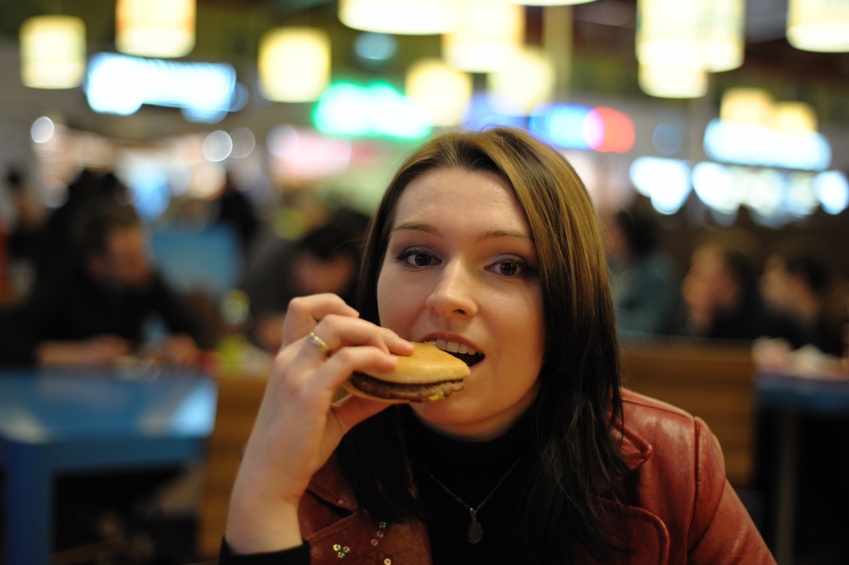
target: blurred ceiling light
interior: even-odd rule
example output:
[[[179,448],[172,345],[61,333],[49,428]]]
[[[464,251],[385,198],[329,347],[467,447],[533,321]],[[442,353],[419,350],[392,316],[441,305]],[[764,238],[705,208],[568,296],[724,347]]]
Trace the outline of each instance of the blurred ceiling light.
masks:
[[[383,33],[409,35],[443,34],[455,26],[456,0],[339,0],[338,19],[348,27],[364,31]]]
[[[596,0],[500,0],[503,2],[528,6],[550,6],[573,5],[593,2]]]
[[[689,67],[696,68],[704,65],[699,36],[699,27],[705,12],[706,0],[637,0],[636,56],[640,64],[649,67]]]
[[[518,114],[529,114],[534,107],[544,103],[551,102],[555,88],[555,72],[553,62],[543,51],[537,48],[529,47],[514,52],[509,58],[506,66],[489,74],[488,79],[489,89],[494,96],[502,100]]]
[[[267,32],[261,39],[259,49],[259,61],[260,91],[266,99],[282,102],[304,102],[317,100],[329,83],[331,62],[330,57],[330,38],[322,29],[306,27],[280,27]]]
[[[196,0],[117,0],[116,9],[116,27],[115,44],[118,51],[127,54],[149,57],[175,58],[184,56],[191,52],[195,44],[196,12]]]
[[[764,126],[768,126],[772,123],[774,116],[774,101],[769,92],[763,89],[754,87],[736,87],[726,89],[722,96],[720,108],[720,117],[722,121],[727,122]]]
[[[652,96],[667,98],[696,98],[706,95],[708,88],[708,74],[704,68],[688,66],[655,66],[639,65],[638,78],[640,88],[646,93]]]
[[[458,2],[459,10],[456,28],[442,36],[442,48],[443,56],[449,64],[458,69],[470,72],[490,72],[503,67],[521,47],[524,41],[525,27],[525,10],[521,5],[495,2],[488,0],[463,0]]]
[[[804,102],[792,101],[785,102],[783,101],[775,104],[774,109],[773,128],[780,133],[793,135],[816,132],[818,128],[818,121],[816,112],[810,104]]]
[[[788,41],[794,47],[801,50],[821,52],[844,52],[849,51],[849,2],[842,0],[789,0],[786,31]]]
[[[708,5],[708,11],[705,16],[705,24],[701,38],[704,62],[709,72],[717,72],[726,71],[738,68],[743,64],[744,54],[744,24],[745,0],[711,0]]]
[[[429,112],[434,126],[454,126],[460,124],[471,99],[473,88],[472,78],[469,74],[454,68],[438,58],[425,58],[414,62],[407,71],[405,85],[405,93],[407,97],[422,104]]]
[[[75,16],[51,15],[33,17],[24,21],[20,28],[21,78],[24,85],[33,88],[56,89],[73,88],[81,84],[85,75],[86,65],[86,51],[85,28],[83,20]]]

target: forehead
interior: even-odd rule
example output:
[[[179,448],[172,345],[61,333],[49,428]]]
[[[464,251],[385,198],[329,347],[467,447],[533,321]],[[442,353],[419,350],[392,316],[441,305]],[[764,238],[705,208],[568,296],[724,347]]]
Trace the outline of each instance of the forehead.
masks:
[[[418,219],[439,219],[458,218],[470,224],[491,220],[508,221],[521,225],[527,229],[524,213],[512,188],[504,178],[497,174],[486,171],[471,171],[463,169],[451,168],[432,170],[424,173],[409,183],[399,198],[395,212],[395,224]]]

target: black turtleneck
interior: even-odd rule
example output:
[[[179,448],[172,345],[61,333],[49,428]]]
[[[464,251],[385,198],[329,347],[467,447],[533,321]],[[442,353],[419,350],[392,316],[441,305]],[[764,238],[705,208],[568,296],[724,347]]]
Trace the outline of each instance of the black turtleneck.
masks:
[[[434,563],[495,563],[503,560],[513,540],[515,512],[521,493],[517,492],[520,481],[523,454],[527,452],[530,441],[527,425],[524,420],[503,436],[487,442],[470,442],[447,438],[425,427],[409,409],[404,409],[402,419],[415,481],[419,491],[425,522],[429,531]],[[469,507],[475,508],[490,495],[475,517],[484,530],[480,543],[473,544],[468,541],[468,530],[471,519]],[[438,481],[467,504],[462,504],[437,483]],[[496,487],[506,474],[506,479]]]

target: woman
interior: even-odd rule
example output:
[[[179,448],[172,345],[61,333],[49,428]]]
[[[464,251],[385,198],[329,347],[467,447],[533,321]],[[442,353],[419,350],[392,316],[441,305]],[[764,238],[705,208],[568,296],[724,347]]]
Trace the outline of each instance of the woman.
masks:
[[[774,562],[740,502],[726,482],[720,451],[703,423],[676,409],[619,389],[617,344],[600,230],[590,199],[571,166],[554,150],[521,131],[500,128],[477,133],[449,133],[429,141],[404,164],[393,179],[374,218],[361,275],[359,314],[332,294],[293,299],[279,354],[234,486],[221,563],[329,563],[344,559],[371,563],[681,563],[770,563]],[[463,351],[472,371],[462,394],[434,403],[389,405],[352,396],[332,405],[336,390],[355,370],[390,370],[413,349],[409,341],[436,341],[440,347]]]

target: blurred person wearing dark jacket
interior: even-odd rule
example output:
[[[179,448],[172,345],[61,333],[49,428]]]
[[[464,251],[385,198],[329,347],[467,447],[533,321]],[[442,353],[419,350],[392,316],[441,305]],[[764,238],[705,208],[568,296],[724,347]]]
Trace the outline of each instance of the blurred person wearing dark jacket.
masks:
[[[763,302],[758,292],[754,244],[749,236],[744,232],[732,229],[719,232],[709,232],[696,245],[692,252],[690,266],[681,286],[684,310],[679,332],[686,336],[715,339],[751,341],[765,334],[768,318]]]
[[[278,245],[263,256],[258,258],[254,268],[248,271],[241,286],[248,295],[253,322],[250,331],[253,341],[267,351],[276,352],[282,343],[282,330],[289,301],[295,297],[328,292],[339,295],[350,304],[354,297],[356,275],[359,267],[363,239],[369,218],[365,213],[347,209],[341,209],[332,214],[326,222],[314,228],[296,242],[280,241]]]
[[[648,212],[636,207],[618,210],[605,222],[605,242],[611,277],[611,288],[616,316],[617,329],[622,339],[643,339],[670,332],[678,301],[678,280],[671,261],[657,246],[654,218]]]
[[[842,325],[834,317],[829,304],[832,299],[832,271],[827,261],[818,255],[817,249],[822,249],[814,243],[787,243],[777,247],[766,260],[764,271],[760,279],[760,290],[767,307],[773,315],[773,320],[767,330],[767,336],[785,339],[792,350],[807,345],[813,345],[822,352],[839,357],[843,352]]]
[[[40,277],[27,302],[16,314],[14,334],[4,341],[0,355],[3,361],[44,365],[73,365],[112,366],[129,355],[142,354],[163,363],[189,365],[197,362],[203,336],[198,319],[179,294],[163,278],[150,260],[146,227],[130,205],[112,205],[97,208],[79,226],[77,245],[56,265]],[[159,344],[146,343],[145,325],[154,316],[158,316],[170,332]]]

